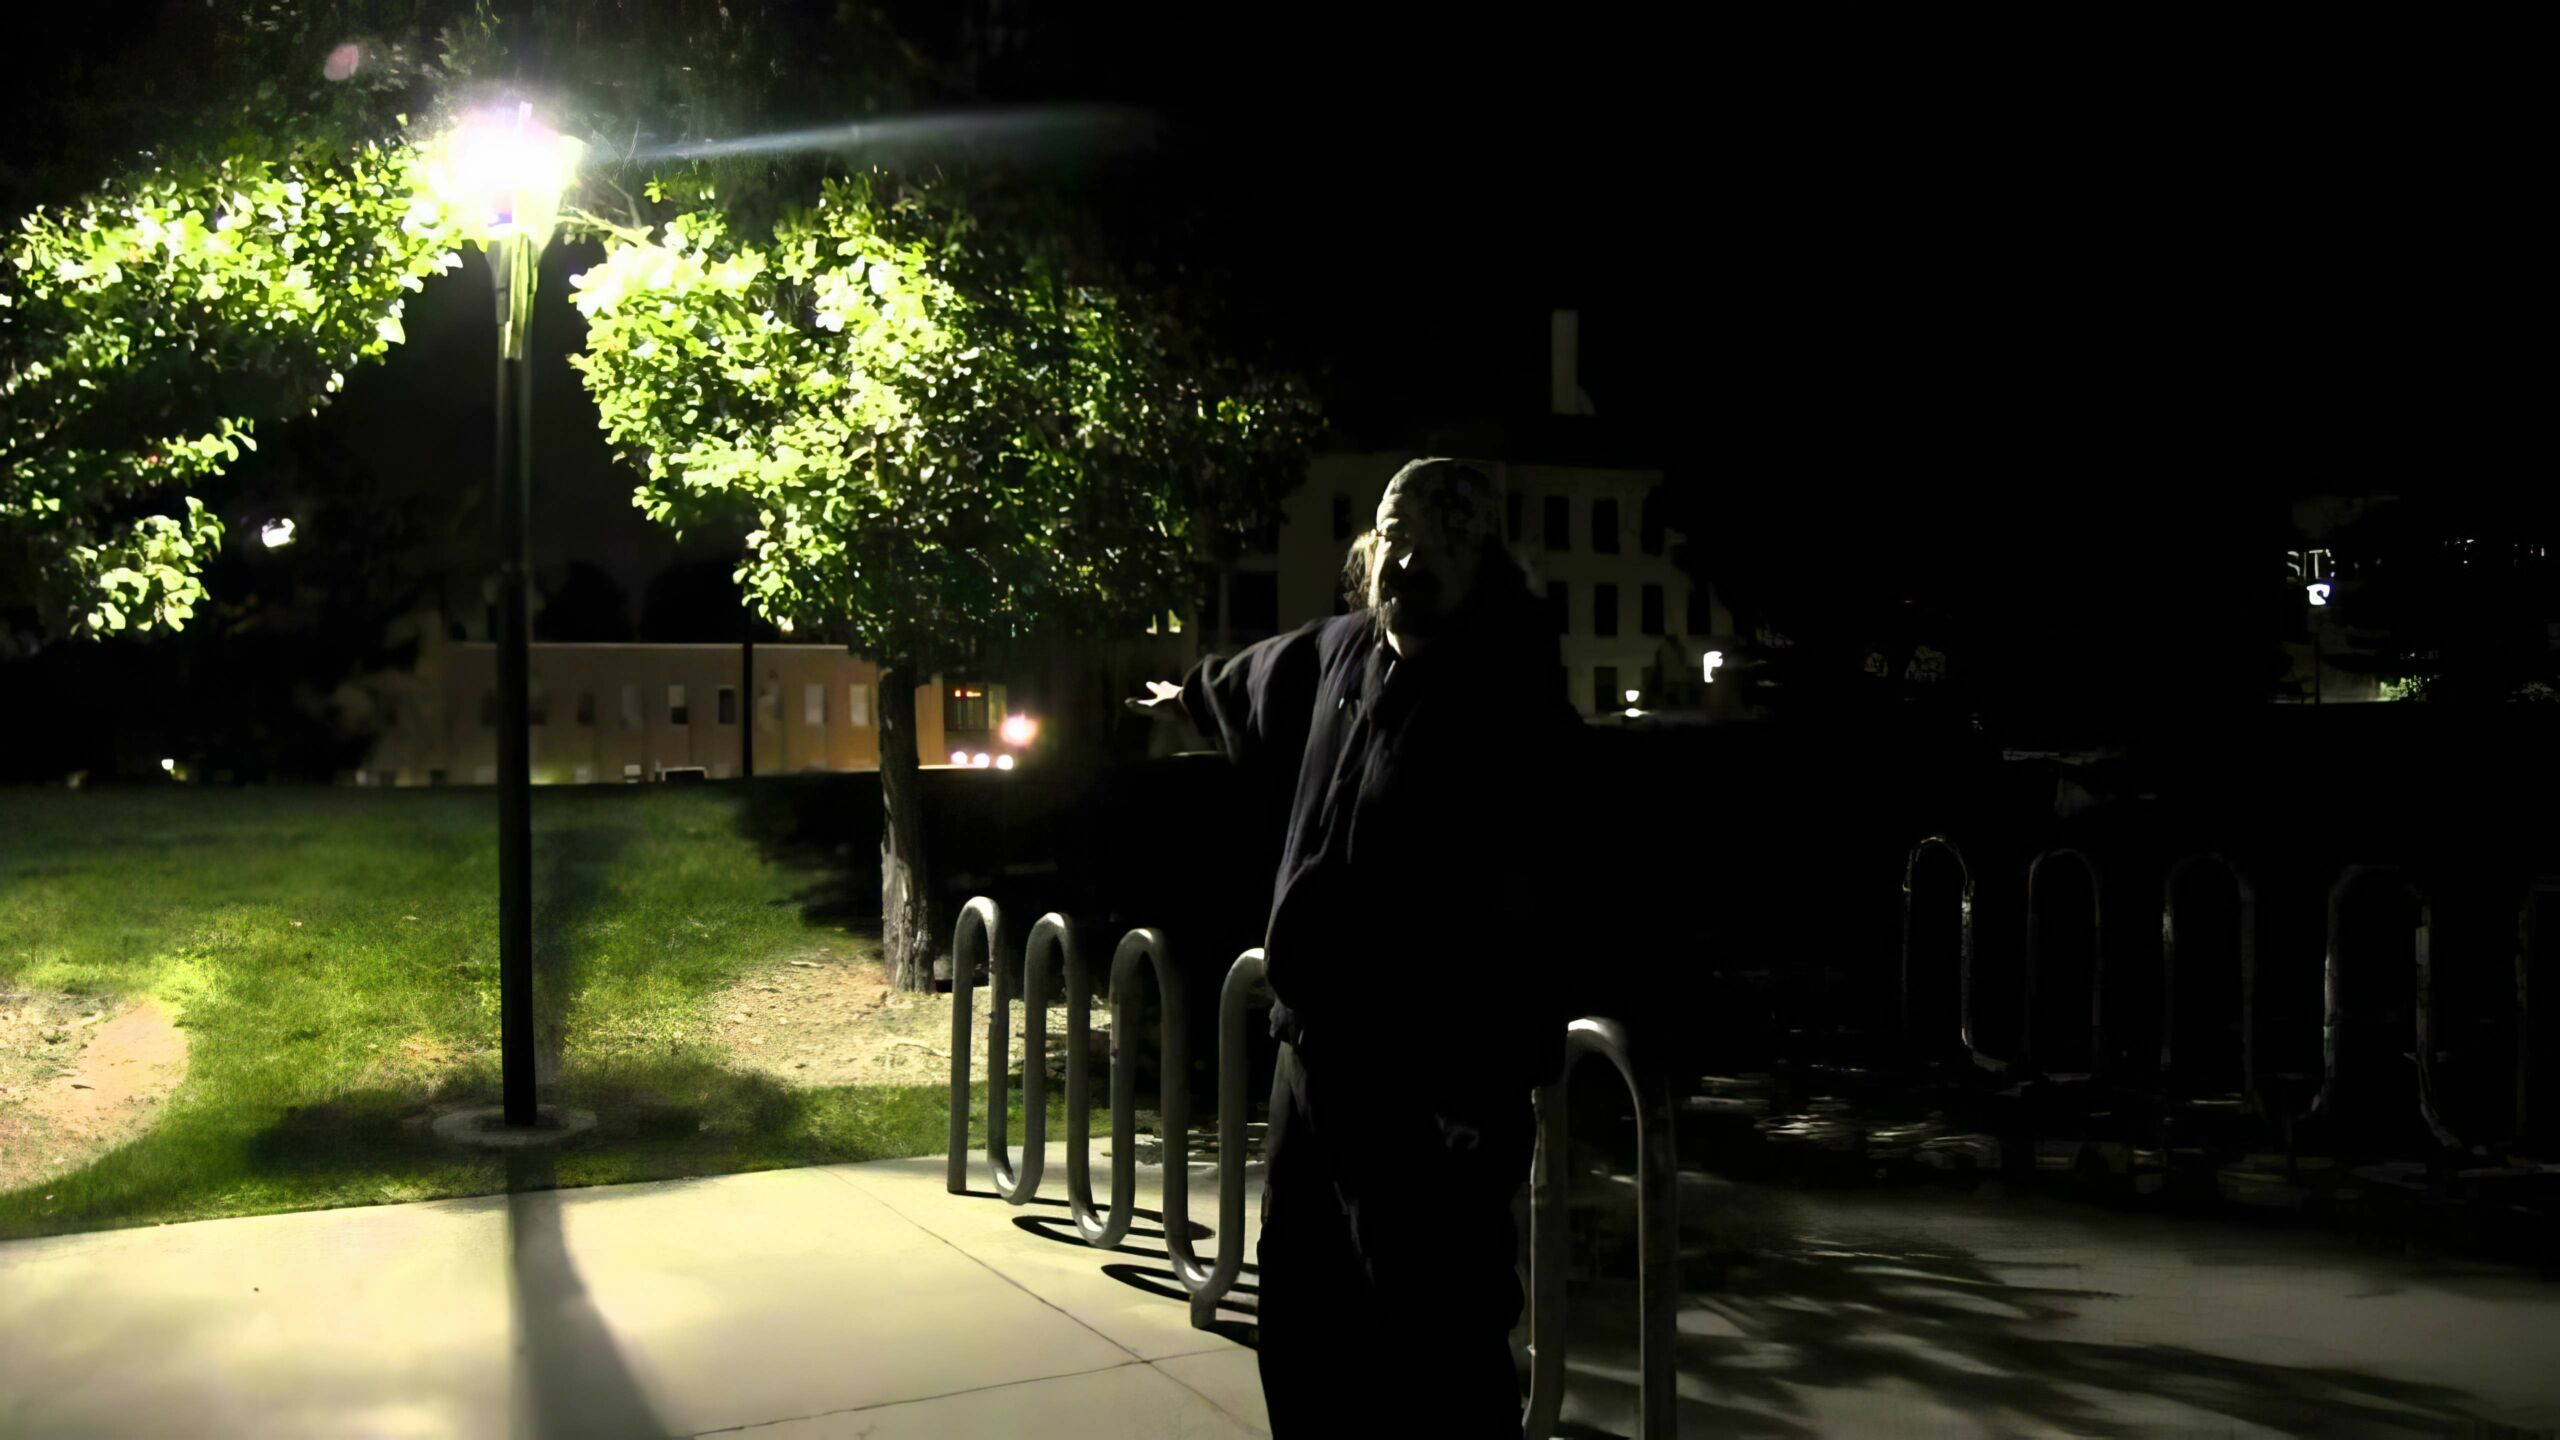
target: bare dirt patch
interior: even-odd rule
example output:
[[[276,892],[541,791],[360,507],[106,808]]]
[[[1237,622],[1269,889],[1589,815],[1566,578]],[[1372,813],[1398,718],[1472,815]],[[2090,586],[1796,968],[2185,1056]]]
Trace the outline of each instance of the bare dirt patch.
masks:
[[[797,1088],[828,1088],[849,1085],[948,1085],[950,1076],[951,994],[896,992],[874,946],[789,956],[753,970],[713,996],[705,1013],[710,1033],[731,1063]],[[970,1074],[974,1083],[987,1079],[986,1039],[993,993],[983,985],[974,992]],[[1048,1068],[1052,1076],[1062,1076],[1067,1012],[1053,1003],[1048,1011]],[[1021,1004],[1016,1000],[1010,1038],[1009,1073],[1020,1078],[1026,1053]],[[1108,1052],[1108,1011],[1093,1013],[1091,1044],[1097,1057]]]
[[[0,1192],[20,1189],[75,1169],[147,1130],[186,1072],[189,1041],[167,1013],[152,1000],[0,991]]]

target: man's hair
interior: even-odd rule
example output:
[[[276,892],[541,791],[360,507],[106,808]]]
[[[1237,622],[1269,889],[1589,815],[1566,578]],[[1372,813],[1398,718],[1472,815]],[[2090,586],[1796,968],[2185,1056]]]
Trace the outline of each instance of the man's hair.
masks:
[[[1525,559],[1496,532],[1481,542],[1476,592],[1469,605],[1504,606],[1516,609],[1535,601],[1534,579]],[[1374,638],[1383,638],[1383,616],[1375,601],[1377,580],[1387,549],[1380,531],[1369,529],[1354,538],[1348,546],[1341,576],[1342,591],[1350,613],[1361,616]]]

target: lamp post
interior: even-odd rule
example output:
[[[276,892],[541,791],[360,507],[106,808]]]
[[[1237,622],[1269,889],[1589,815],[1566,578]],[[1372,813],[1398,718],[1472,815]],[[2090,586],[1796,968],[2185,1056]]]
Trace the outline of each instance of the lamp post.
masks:
[[[528,610],[531,399],[528,340],[538,258],[556,223],[560,199],[584,146],[535,120],[529,102],[470,114],[437,146],[428,166],[430,183],[481,244],[493,272],[498,332],[495,470],[500,548],[499,725],[501,1062],[504,1123],[509,1130],[531,1129],[537,1122],[532,975]]]

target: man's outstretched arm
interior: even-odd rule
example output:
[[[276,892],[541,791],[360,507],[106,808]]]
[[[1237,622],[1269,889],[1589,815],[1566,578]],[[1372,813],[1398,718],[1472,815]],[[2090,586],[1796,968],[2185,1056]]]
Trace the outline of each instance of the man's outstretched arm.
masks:
[[[1319,678],[1316,637],[1324,622],[1314,621],[1292,632],[1251,644],[1232,656],[1209,656],[1193,665],[1180,684],[1150,680],[1150,696],[1125,702],[1135,712],[1185,716],[1201,736],[1218,742],[1232,761],[1260,770],[1276,767],[1291,773],[1304,750]]]

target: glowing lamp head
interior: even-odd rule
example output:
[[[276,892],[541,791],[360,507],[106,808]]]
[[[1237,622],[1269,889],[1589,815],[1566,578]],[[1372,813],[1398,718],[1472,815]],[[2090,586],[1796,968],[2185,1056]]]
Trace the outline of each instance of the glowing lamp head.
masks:
[[[174,758],[163,758],[160,762],[161,767],[165,772],[174,773]]]
[[[429,149],[426,177],[435,199],[455,213],[470,234],[483,243],[518,235],[546,241],[557,219],[559,204],[586,147],[576,139],[558,134],[534,117],[530,102],[469,113]]]
[[[1632,707],[1638,701],[1640,692],[1635,689],[1627,689],[1624,693],[1624,701]]]
[[[994,763],[994,767],[1000,770],[1011,770],[1015,765],[1015,757],[1009,754],[996,756]]]
[[[2329,603],[2332,591],[2330,582],[2315,582],[2306,587],[2310,605],[2323,607]]]
[[[956,766],[967,766],[970,762],[968,751],[956,750],[950,755],[950,763]]]
[[[1009,716],[1001,723],[1000,736],[1005,744],[1018,748],[1028,746],[1037,733],[1038,723],[1031,716],[1018,714]]]
[[[1714,683],[1716,669],[1724,663],[1725,659],[1722,651],[1707,651],[1704,656],[1704,678],[1706,683]]]
[[[980,752],[971,756],[968,763],[974,768],[987,768],[990,764],[990,755],[984,752]]]
[[[292,543],[294,538],[294,522],[289,518],[281,518],[265,524],[261,530],[261,539],[267,548],[278,548]]]

